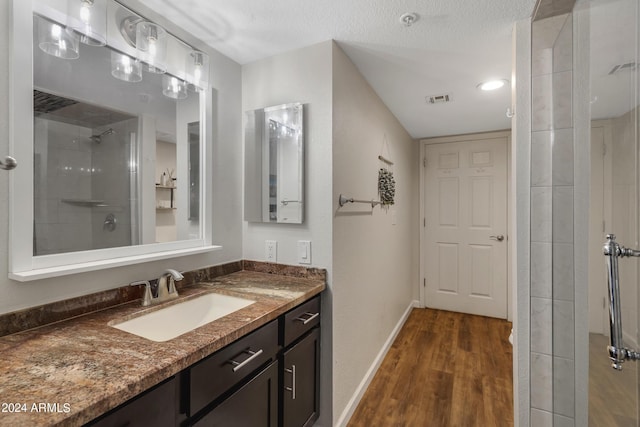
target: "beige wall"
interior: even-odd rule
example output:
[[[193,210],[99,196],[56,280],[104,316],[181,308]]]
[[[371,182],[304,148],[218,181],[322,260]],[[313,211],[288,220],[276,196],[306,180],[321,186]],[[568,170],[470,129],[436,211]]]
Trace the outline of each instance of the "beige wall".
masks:
[[[305,219],[302,225],[244,223],[243,242],[244,258],[264,260],[264,240],[278,241],[278,263],[297,264],[295,249],[296,240],[312,240],[312,265],[328,269],[328,288],[323,297],[321,415],[317,425],[330,426],[339,424],[349,415],[368,372],[392,332],[413,300],[417,300],[419,242],[417,233],[418,213],[417,161],[419,148],[366,82],[357,69],[335,43],[328,41],[243,66],[243,111],[292,102],[303,102],[305,110]],[[379,207],[363,215],[352,213],[363,206],[338,208],[337,200],[340,192],[354,197],[377,198],[377,176],[382,145],[385,135],[390,149],[383,154],[395,161],[394,172],[397,183],[397,204],[387,212]],[[392,225],[392,217],[397,217],[397,225]]]
[[[411,303],[418,298],[419,255],[418,182],[419,144],[413,140],[376,94],[338,45],[334,43],[333,50],[333,246],[333,288],[334,420],[341,422],[351,408],[349,404],[379,352]],[[377,159],[380,154],[394,162],[392,168],[396,182],[395,205],[386,210],[380,207],[372,208],[365,204],[338,206],[339,195],[368,200],[377,197],[377,182],[378,170],[383,164]]]

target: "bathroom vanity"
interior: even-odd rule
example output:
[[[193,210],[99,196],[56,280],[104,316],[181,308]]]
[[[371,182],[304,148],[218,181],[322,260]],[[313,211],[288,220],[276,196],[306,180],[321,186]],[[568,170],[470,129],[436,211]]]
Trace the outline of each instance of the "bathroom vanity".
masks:
[[[117,329],[110,324],[135,317],[158,307],[142,308],[139,300],[58,323],[0,338],[0,348],[4,361],[0,369],[3,401],[27,404],[28,409],[35,401],[55,405],[62,410],[48,412],[18,411],[0,414],[0,425],[67,426],[91,425],[100,427],[117,425],[192,426],[227,425],[275,426],[310,426],[318,418],[320,359],[320,294],[325,286],[325,278],[304,278],[250,271],[238,271],[180,289],[180,297],[169,305],[210,292],[252,300],[253,304],[168,341],[156,342]]]
[[[320,296],[315,297],[204,359],[150,390],[132,399],[89,425],[97,427],[128,425],[149,425],[150,419],[157,427],[178,425],[185,426],[237,425],[256,426],[309,426],[317,419],[319,399],[319,352]]]

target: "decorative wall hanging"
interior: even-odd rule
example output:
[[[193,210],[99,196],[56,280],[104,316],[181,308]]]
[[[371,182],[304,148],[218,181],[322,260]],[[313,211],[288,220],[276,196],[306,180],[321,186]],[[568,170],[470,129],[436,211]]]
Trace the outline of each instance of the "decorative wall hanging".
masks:
[[[381,154],[377,157],[384,165],[379,169],[378,178],[378,190],[380,202],[382,207],[388,207],[395,204],[395,180],[391,168],[394,164],[393,162]],[[383,140],[381,152],[384,152],[385,148],[389,152],[389,148],[386,135],[385,133]]]

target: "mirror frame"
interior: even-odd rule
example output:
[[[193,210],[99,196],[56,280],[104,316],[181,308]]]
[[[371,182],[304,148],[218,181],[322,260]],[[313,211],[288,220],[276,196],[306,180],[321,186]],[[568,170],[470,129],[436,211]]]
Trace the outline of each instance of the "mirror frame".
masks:
[[[34,185],[33,72],[33,13],[39,11],[37,1],[11,0],[9,70],[10,92],[9,149],[21,164],[9,176],[9,278],[18,281],[29,281],[171,258],[187,255],[208,252],[222,248],[212,244],[212,169],[205,166],[213,164],[212,149],[213,93],[211,89],[200,92],[200,117],[201,149],[200,161],[201,179],[200,193],[201,201],[199,214],[201,221],[199,238],[190,240],[83,251],[39,256],[33,256]],[[144,176],[139,183],[143,188],[154,188],[153,175],[147,183]],[[154,192],[144,191],[139,197],[155,197]],[[203,45],[200,41],[192,37],[188,42],[192,45]],[[154,17],[155,21],[164,26],[164,21]]]

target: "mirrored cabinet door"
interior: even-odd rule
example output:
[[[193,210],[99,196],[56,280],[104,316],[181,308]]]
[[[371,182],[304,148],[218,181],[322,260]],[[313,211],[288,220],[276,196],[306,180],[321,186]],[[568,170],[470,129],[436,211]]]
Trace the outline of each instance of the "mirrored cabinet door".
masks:
[[[245,220],[252,222],[285,223],[301,224],[304,218],[304,143],[303,104],[293,103],[245,112]]]

